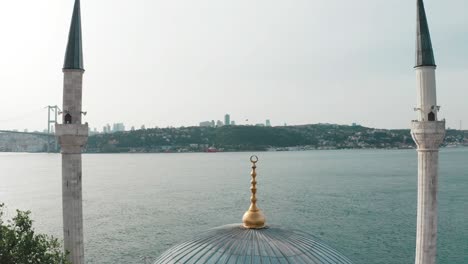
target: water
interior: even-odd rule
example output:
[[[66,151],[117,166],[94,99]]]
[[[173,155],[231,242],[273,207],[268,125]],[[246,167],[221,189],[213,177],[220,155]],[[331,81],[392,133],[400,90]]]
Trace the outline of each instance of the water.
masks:
[[[199,153],[195,154],[135,154],[83,155],[83,176],[85,231],[85,250],[87,263],[144,263],[142,258],[146,256],[154,258],[175,243],[180,242],[205,229],[231,223],[239,223],[249,204],[250,165],[248,161],[250,153],[220,153],[212,154]],[[414,262],[416,207],[416,154],[414,150],[347,150],[343,151],[274,152],[258,153],[259,206],[264,210],[268,222],[294,229],[301,229],[318,236],[340,250],[356,263],[379,264],[401,264]],[[32,210],[37,230],[62,238],[61,197],[61,156],[54,154],[0,154],[0,201],[8,205],[11,217],[15,208]],[[468,264],[468,148],[441,150],[438,258],[438,264]]]

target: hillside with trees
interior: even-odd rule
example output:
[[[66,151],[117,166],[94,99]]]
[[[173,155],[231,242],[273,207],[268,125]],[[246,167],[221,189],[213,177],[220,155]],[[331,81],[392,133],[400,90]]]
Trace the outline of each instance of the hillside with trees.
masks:
[[[361,126],[351,126],[327,124],[319,124],[315,125],[291,126],[272,127],[246,126],[199,127],[158,128],[94,135],[90,137],[86,151],[90,153],[108,153],[131,152],[143,153],[152,152],[200,152],[209,150],[230,151],[294,150],[317,149],[358,149],[362,148],[395,149],[414,148],[415,146],[409,130],[389,130],[369,128]],[[448,130],[445,145],[468,145],[468,131]]]

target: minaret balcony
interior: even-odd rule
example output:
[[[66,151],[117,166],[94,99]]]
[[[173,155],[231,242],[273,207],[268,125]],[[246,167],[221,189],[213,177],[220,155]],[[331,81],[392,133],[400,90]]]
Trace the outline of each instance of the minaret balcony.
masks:
[[[428,150],[426,151],[438,150],[440,146],[443,142],[446,133],[445,124],[445,120],[443,121],[412,121],[411,129],[411,133],[414,140],[418,147],[418,150]]]
[[[55,134],[59,142],[62,149],[62,153],[81,153],[82,147],[86,145],[88,138],[88,132],[89,130],[87,122],[86,124],[56,124],[56,132]]]

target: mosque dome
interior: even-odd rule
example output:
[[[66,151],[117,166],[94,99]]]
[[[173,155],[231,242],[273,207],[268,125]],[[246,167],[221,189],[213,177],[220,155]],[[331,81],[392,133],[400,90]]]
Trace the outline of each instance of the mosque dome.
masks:
[[[266,225],[265,217],[256,204],[256,163],[258,159],[254,155],[251,159],[253,165],[251,187],[252,194],[250,207],[243,217],[243,223],[227,225],[205,231],[185,242],[172,247],[161,255],[154,264],[213,264],[217,263],[230,264],[242,264],[246,263],[259,264],[280,264],[284,263],[293,264],[352,264],[350,260],[336,250],[327,245],[319,239],[305,232],[285,229],[272,225]]]
[[[212,229],[204,232],[185,242],[175,246],[163,253],[155,263],[156,264],[183,263],[187,264],[214,263],[238,264],[249,263],[269,264],[278,263],[299,263],[304,264],[308,263],[319,264],[323,263],[332,264],[351,264],[351,261],[340,253],[313,236],[299,231],[292,231],[273,226],[260,229],[252,229],[246,228],[241,224],[233,224]]]

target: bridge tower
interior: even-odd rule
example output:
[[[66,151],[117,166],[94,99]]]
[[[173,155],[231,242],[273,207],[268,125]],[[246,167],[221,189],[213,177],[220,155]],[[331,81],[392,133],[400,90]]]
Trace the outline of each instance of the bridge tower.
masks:
[[[55,126],[58,122],[58,118],[59,108],[57,105],[53,106],[50,105],[46,107],[48,110],[48,114],[47,133],[50,135],[52,131],[51,129],[51,125],[54,125],[54,130],[55,128]],[[47,152],[50,153],[51,137],[48,137],[47,142]],[[57,152],[58,148],[58,143],[56,139],[55,140],[54,142],[55,144],[54,152]]]
[[[88,125],[81,122],[82,108],[82,83],[84,71],[82,45],[81,19],[80,0],[75,0],[73,13],[66,52],[63,70],[64,75],[63,98],[62,117],[62,124],[56,124],[56,135],[61,146],[62,162],[62,183],[63,217],[64,245],[65,250],[69,252],[69,260],[74,264],[84,264],[84,248],[82,194],[82,159],[81,154],[83,146],[87,143],[88,135]]]
[[[439,156],[439,146],[443,142],[445,135],[445,121],[438,121],[438,112],[440,108],[437,104],[436,95],[436,82],[435,73],[436,67],[428,25],[423,0],[417,0],[417,30],[416,53],[416,63],[415,67],[417,80],[417,103],[418,119],[412,122],[411,134],[417,146],[418,158],[418,189],[417,212],[417,230],[415,264],[436,264],[437,217],[438,170]]]

